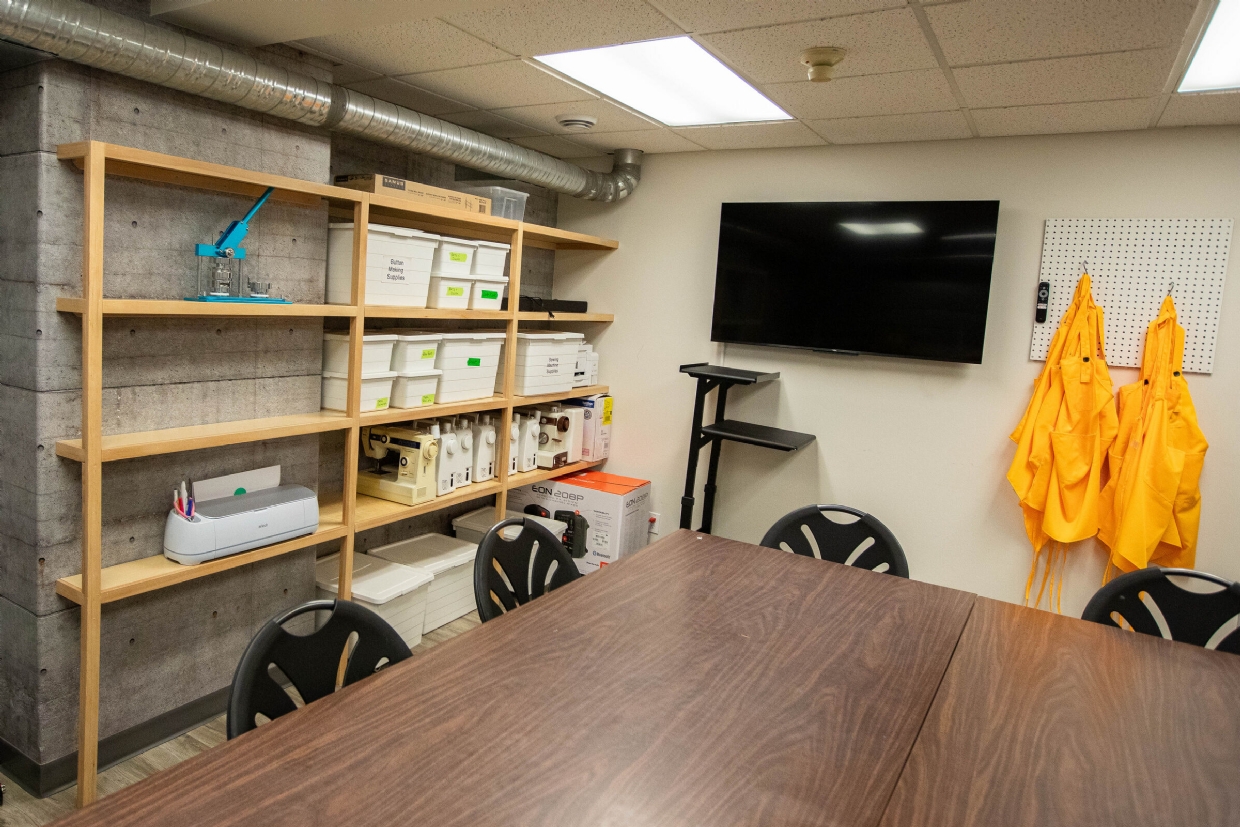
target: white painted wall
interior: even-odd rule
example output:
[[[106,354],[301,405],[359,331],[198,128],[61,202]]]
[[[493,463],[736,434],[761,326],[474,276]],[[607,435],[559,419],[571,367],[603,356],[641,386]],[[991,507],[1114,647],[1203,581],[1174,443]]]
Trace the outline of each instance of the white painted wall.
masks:
[[[732,391],[728,415],[817,435],[816,443],[794,456],[732,443],[725,445],[714,532],[755,543],[773,521],[792,508],[814,502],[842,502],[874,513],[893,530],[906,550],[914,578],[1020,603],[1031,558],[1014,492],[1003,478],[1014,451],[1008,435],[1020,419],[1041,365],[1027,359],[1044,221],[1047,217],[1240,217],[1240,128],[1226,127],[887,145],[669,154],[647,157],[643,184],[631,198],[613,206],[561,199],[561,226],[619,239],[621,248],[612,254],[559,254],[556,277],[556,297],[589,299],[592,309],[616,313],[616,323],[597,335],[602,381],[610,384],[617,401],[611,472],[651,479],[665,534],[677,526],[695,382],[677,372],[678,365],[703,360],[783,374],[777,383]],[[997,199],[1001,207],[983,365],[968,366],[874,357],[850,357],[782,349],[713,345],[710,329],[720,204],[725,201]],[[1197,567],[1240,580],[1240,283],[1232,283],[1225,298],[1214,375],[1188,377],[1210,448],[1202,480],[1204,503]],[[1088,540],[1071,553],[1063,595],[1063,612],[1077,616],[1100,581],[1105,555]],[[1133,369],[1112,369],[1116,388],[1136,378]],[[823,307],[825,317],[848,309]]]

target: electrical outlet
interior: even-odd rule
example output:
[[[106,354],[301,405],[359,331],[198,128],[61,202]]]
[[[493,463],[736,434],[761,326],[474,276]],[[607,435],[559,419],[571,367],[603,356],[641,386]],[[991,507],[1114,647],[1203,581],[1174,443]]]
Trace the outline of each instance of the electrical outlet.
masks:
[[[648,533],[657,535],[660,531],[659,520],[660,522],[660,514],[653,512],[649,512],[649,524]]]

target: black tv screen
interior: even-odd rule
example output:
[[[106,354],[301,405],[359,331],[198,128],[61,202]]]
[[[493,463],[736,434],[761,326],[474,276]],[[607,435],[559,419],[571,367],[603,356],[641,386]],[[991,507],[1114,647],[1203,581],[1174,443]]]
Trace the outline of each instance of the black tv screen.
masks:
[[[726,203],[722,205],[712,331],[712,341],[883,355],[979,364],[982,358],[999,201],[902,201],[898,202],[852,202]]]

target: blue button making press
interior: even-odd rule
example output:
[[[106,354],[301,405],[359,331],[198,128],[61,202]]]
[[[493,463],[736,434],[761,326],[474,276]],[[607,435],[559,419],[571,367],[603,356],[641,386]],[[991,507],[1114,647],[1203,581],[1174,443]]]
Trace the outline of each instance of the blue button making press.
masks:
[[[186,299],[192,301],[250,303],[291,304],[287,299],[275,298],[270,295],[270,283],[251,280],[243,276],[242,263],[246,257],[246,251],[240,244],[248,233],[249,223],[275,190],[270,186],[241,220],[231,222],[221,235],[215,244],[197,244],[195,250],[198,260],[198,296]]]

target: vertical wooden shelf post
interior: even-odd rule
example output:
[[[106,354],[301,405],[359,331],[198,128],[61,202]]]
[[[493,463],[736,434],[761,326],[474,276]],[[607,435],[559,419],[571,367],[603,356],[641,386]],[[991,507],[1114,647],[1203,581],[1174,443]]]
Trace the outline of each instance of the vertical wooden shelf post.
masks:
[[[354,218],[350,299],[357,312],[350,320],[350,339],[347,393],[347,415],[353,419],[353,425],[345,431],[344,461],[342,491],[342,520],[347,531],[341,543],[339,558],[338,599],[352,599],[351,586],[356,518],[357,482],[360,436],[360,405],[365,321],[364,317],[369,213],[369,199],[365,197],[354,205]]]
[[[496,435],[497,477],[501,485],[496,497],[496,521],[503,521],[506,517],[506,511],[508,471],[509,433],[513,419],[513,399],[515,387],[515,367],[517,355],[517,333],[519,329],[519,304],[524,232],[519,226],[512,236],[509,260],[508,309],[505,344],[504,363],[498,367],[503,373],[503,394],[505,401]]]

